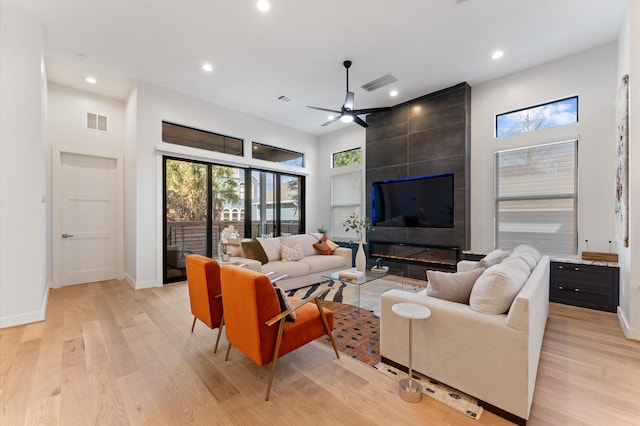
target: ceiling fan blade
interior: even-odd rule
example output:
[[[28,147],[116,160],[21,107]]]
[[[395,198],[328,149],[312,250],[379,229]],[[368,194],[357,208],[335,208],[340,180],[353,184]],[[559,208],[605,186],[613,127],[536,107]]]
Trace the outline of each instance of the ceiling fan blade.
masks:
[[[365,128],[369,127],[369,126],[366,122],[355,115],[353,117],[353,121],[361,126]]]
[[[379,107],[381,108],[377,108],[359,109],[352,112],[355,114],[366,114],[373,113],[386,112],[391,110],[391,107]]]
[[[353,108],[354,98],[354,92],[347,92],[345,99],[345,102],[343,108],[350,110],[354,109]]]
[[[341,114],[341,111],[337,110],[330,109],[318,107],[310,106],[306,106],[309,108],[322,111],[335,113],[336,114]]]
[[[339,121],[339,118],[341,117],[337,117],[331,120],[329,120],[321,125],[322,126],[326,126],[334,122]]]

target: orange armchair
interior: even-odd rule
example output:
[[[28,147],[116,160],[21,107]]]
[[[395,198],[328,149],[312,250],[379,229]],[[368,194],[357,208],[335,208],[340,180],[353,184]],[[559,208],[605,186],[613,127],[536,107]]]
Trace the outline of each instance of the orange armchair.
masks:
[[[289,298],[292,307],[282,312],[274,286],[266,275],[248,269],[227,265],[221,268],[223,303],[225,314],[226,334],[229,344],[225,359],[227,361],[232,344],[239,349],[259,366],[272,363],[265,400],[268,402],[278,358],[324,335],[329,335],[337,358],[340,357],[331,332],[333,325],[333,312],[321,306],[320,296],[329,289],[322,289],[303,299]],[[296,315],[296,322],[284,321],[293,310]]]
[[[194,254],[187,255],[185,261],[191,311],[194,316],[191,332],[193,332],[197,318],[212,329],[218,328],[218,334],[214,350],[214,354],[217,350],[224,324],[223,307],[221,296],[220,269],[220,265],[214,260],[205,256]]]

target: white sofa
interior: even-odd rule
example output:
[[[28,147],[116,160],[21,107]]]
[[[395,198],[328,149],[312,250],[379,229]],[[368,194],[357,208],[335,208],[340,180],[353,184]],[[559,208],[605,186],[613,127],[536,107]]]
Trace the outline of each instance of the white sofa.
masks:
[[[383,359],[408,366],[408,321],[392,313],[392,305],[402,302],[410,302],[423,305],[431,309],[431,318],[413,322],[413,369],[519,418],[520,422],[529,418],[540,354],[548,313],[549,281],[549,256],[542,256],[531,272],[527,280],[513,301],[507,313],[501,314],[488,314],[475,311],[469,305],[427,296],[425,290],[415,294],[399,290],[391,290],[381,295],[381,339],[380,352]],[[476,266],[476,262],[463,261],[458,264],[458,271],[465,271]]]
[[[278,286],[286,291],[322,282],[322,276],[337,271],[352,268],[352,252],[351,248],[338,247],[329,255],[320,254],[313,246],[323,235],[318,233],[312,233],[273,238],[256,238],[262,246],[269,261],[263,265],[260,261],[245,257],[239,241],[235,247],[230,246],[231,257],[230,261],[246,265],[250,269],[267,274],[275,271],[275,276],[288,275],[288,277],[278,281]],[[292,242],[300,242],[305,257],[296,261],[290,261],[282,260],[281,253],[281,246],[283,242],[288,245]]]

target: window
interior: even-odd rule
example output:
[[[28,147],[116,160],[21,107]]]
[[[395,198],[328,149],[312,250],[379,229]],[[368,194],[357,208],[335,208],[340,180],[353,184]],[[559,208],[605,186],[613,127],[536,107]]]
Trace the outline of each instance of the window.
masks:
[[[578,97],[576,96],[518,110],[497,115],[495,123],[496,133],[496,137],[502,137],[516,134],[536,131],[542,129],[554,127],[578,122]]]
[[[362,160],[361,157],[362,153],[362,149],[359,147],[352,149],[348,150],[339,152],[333,154],[333,168],[350,165],[360,164]]]
[[[163,142],[203,149],[210,151],[230,154],[239,156],[243,156],[243,140],[238,138],[231,137],[162,121],[162,138]]]
[[[355,238],[355,232],[347,233],[342,225],[345,220],[354,212],[362,216],[361,205],[361,185],[361,171],[337,175],[332,177],[331,182],[331,235],[335,238]]]
[[[528,244],[547,254],[562,253],[577,253],[577,141],[562,142],[496,152],[496,246],[505,249],[510,250],[521,244]]]
[[[252,145],[252,158],[258,159],[282,164],[287,165],[300,167],[304,167],[304,154],[284,149],[253,142]]]

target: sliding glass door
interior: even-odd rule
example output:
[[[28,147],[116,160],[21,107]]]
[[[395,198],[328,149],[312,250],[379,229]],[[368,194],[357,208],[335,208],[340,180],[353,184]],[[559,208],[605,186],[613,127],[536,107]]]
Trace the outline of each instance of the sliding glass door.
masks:
[[[180,159],[164,157],[164,178],[165,218],[164,229],[165,233],[164,256],[164,283],[186,280],[185,256],[193,253],[213,257],[219,256],[218,245],[221,229],[233,224],[242,239],[244,232],[244,173],[242,169]]]
[[[304,178],[275,172],[245,169],[175,158],[165,157],[163,170],[164,180],[164,256],[163,283],[186,280],[185,257],[193,253],[215,258],[220,255],[218,247],[222,230],[230,226],[234,227],[239,237],[274,237],[304,232]]]

